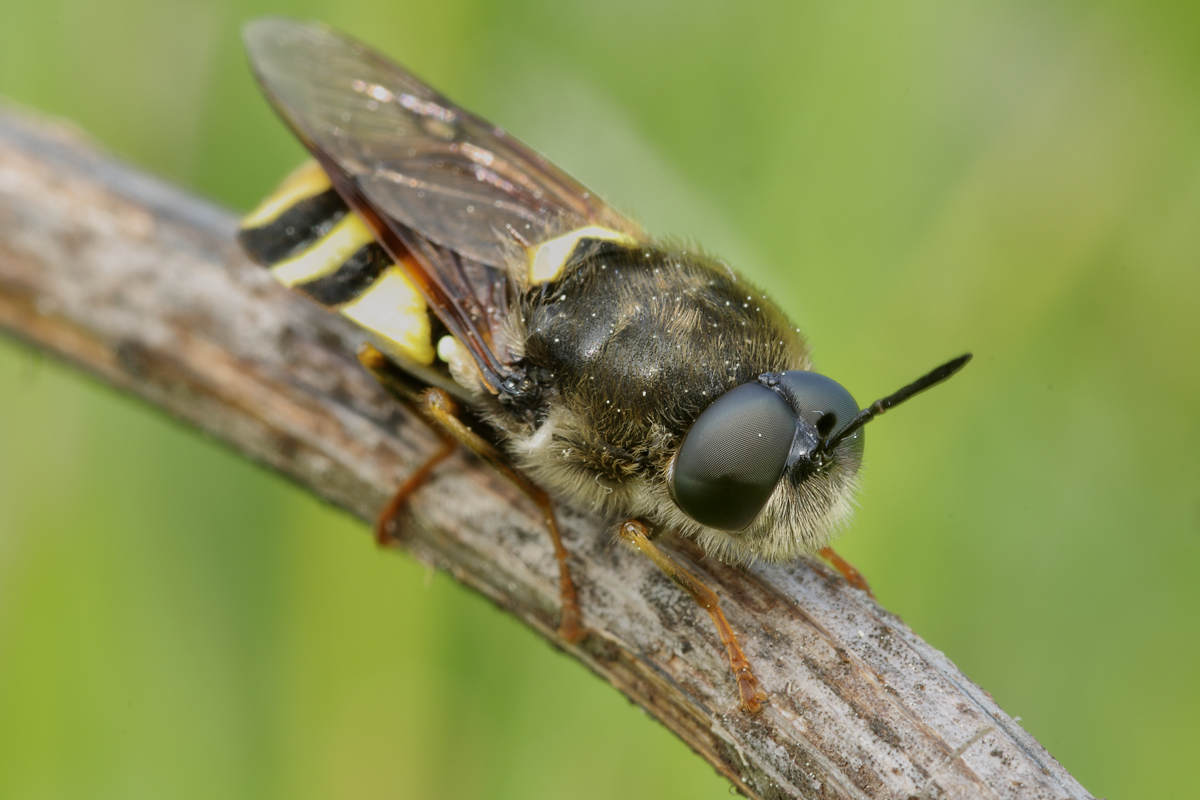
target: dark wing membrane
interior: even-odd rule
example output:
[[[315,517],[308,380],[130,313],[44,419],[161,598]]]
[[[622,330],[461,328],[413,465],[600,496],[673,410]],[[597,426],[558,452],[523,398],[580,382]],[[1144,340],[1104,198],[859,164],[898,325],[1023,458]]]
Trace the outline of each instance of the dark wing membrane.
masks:
[[[244,34],[251,65],[276,110],[327,169],[339,190],[376,228],[385,247],[409,251],[392,253],[411,272],[425,270],[412,276],[447,327],[471,349],[495,389],[492,373],[502,372],[508,353],[496,351],[496,305],[483,299],[495,295],[496,282],[505,280],[505,263],[515,244],[534,245],[567,231],[593,224],[640,236],[638,229],[563,171],[498,128],[460,108],[371,49],[320,24],[272,18],[248,24]]]
[[[320,24],[273,18],[250,23],[244,33],[251,64],[279,113],[308,144],[316,147],[356,178],[361,192],[378,210],[438,244],[488,266],[504,266],[509,229],[532,244],[574,227],[595,224],[626,231],[630,224],[570,176],[496,126],[465,111],[374,51]]]

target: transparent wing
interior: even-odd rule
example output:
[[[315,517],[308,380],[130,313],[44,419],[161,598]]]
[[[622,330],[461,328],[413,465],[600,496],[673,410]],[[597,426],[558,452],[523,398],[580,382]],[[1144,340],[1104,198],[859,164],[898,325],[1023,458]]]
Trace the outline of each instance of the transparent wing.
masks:
[[[638,229],[559,168],[494,125],[462,109],[373,50],[318,23],[272,18],[250,23],[244,34],[251,65],[275,108],[310,149],[324,155],[354,179],[358,190],[376,211],[441,246],[484,265],[502,268],[514,242],[534,245],[564,231],[594,224],[640,236]]]

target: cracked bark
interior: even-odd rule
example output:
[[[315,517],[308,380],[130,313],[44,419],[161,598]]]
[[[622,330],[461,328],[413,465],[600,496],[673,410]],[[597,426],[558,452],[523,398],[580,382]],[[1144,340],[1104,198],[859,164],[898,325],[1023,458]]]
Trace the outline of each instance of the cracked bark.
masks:
[[[760,715],[739,712],[737,690],[709,617],[645,560],[615,545],[609,525],[565,510],[561,516],[589,634],[578,646],[557,639],[558,581],[553,553],[536,508],[480,463],[460,454],[445,463],[411,505],[403,546],[414,558],[451,574],[521,620],[646,709],[747,795],[762,798],[1090,798],[1089,794],[1052,756],[947,659],[888,612],[819,563],[800,562],[745,571],[700,558],[690,543],[668,539],[663,546],[718,590],[725,610],[771,699]],[[362,335],[350,324],[289,292],[243,258],[233,242],[236,215],[112,159],[69,128],[0,108],[0,328],[195,426],[365,520],[372,520],[399,482],[439,445],[432,433],[385,397],[352,356]]]

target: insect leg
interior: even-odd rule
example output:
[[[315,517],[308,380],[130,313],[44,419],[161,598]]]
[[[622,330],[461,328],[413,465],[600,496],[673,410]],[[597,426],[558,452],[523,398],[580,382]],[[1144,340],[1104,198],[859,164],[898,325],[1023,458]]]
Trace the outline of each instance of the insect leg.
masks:
[[[425,416],[511,481],[540,508],[551,537],[560,573],[560,590],[562,609],[559,632],[568,642],[579,642],[584,633],[577,597],[568,562],[569,554],[563,545],[554,510],[554,504],[546,492],[508,464],[501,453],[490,443],[475,433],[456,416],[456,403],[448,393],[441,389],[431,388],[424,391],[421,409]]]
[[[875,596],[864,576],[851,564],[838,555],[832,548],[826,547],[818,551],[818,555],[830,563],[847,581],[853,587],[864,591],[874,600]]]
[[[373,530],[377,544],[382,547],[398,544],[397,526],[399,516],[410,498],[429,478],[436,466],[455,452],[459,443],[437,424],[429,425],[442,441],[442,446],[405,480],[378,516]],[[413,409],[426,419],[421,407],[421,395],[426,387],[394,364],[379,350],[368,344],[364,344],[358,354],[360,362],[396,401]]]
[[[767,698],[751,668],[733,630],[720,607],[718,595],[697,577],[680,566],[650,540],[649,531],[645,524],[637,520],[628,520],[621,526],[620,537],[648,558],[664,573],[689,594],[695,602],[708,612],[717,630],[718,635],[727,652],[728,659],[738,685],[742,708],[751,713],[757,713]]]
[[[393,545],[400,541],[396,531],[398,518],[412,494],[428,480],[434,468],[457,450],[458,443],[439,428],[433,427],[443,441],[441,447],[423,463],[424,464],[405,480],[379,515],[374,526],[374,534],[378,545],[382,547]]]
[[[359,360],[394,397],[415,408],[448,443],[449,451],[444,448],[437,453],[403,485],[385,509],[377,525],[377,536],[385,524],[391,525],[390,514],[394,517],[408,497],[428,476],[433,467],[452,452],[454,444],[461,444],[477,455],[514,484],[540,508],[551,537],[560,574],[560,592],[562,607],[559,634],[569,642],[577,642],[583,638],[584,630],[575,587],[569,568],[569,554],[563,545],[554,510],[554,504],[546,492],[508,464],[504,456],[496,447],[473,431],[458,416],[457,404],[449,392],[432,386],[414,393],[411,379],[393,366],[380,351],[368,345],[359,351]]]

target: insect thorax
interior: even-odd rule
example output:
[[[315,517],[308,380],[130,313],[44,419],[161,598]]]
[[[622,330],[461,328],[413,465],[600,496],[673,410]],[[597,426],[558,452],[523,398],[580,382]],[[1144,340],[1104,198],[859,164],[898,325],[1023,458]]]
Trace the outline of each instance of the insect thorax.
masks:
[[[584,428],[601,433],[604,441],[592,442],[598,458],[607,463],[628,459],[643,464],[664,458],[660,451],[677,443],[700,412],[722,393],[765,372],[805,368],[810,364],[804,339],[774,304],[729,267],[694,253],[584,240],[558,280],[530,290],[523,299],[525,364],[551,377],[559,405],[589,422]]]

